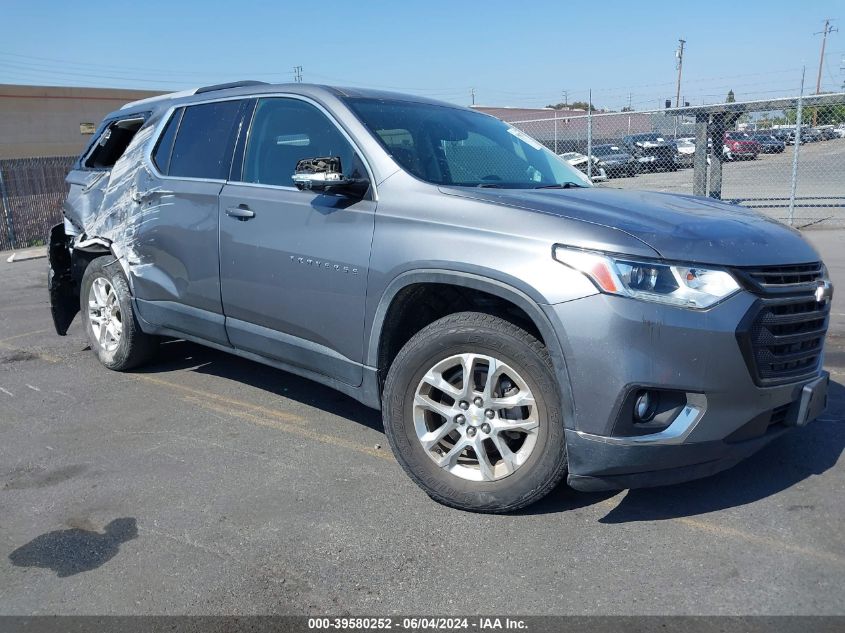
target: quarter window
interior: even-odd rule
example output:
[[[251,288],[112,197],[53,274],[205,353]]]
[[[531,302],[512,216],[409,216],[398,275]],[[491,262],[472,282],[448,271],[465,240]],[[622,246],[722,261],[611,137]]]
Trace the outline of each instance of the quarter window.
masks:
[[[181,121],[173,148],[168,172],[169,176],[217,179],[227,179],[232,158],[242,101],[224,101],[186,107]]]
[[[184,109],[182,107],[173,113],[156,145],[152,158],[154,163],[161,173],[167,174],[169,169],[169,165],[175,138]]]
[[[300,100],[283,98],[266,98],[259,101],[255,113],[245,155],[242,181],[247,182],[274,185],[293,186],[292,178],[297,162],[303,159],[333,156],[340,157],[343,172],[352,176],[355,171],[363,172],[351,145],[333,123],[316,107]]]
[[[144,117],[132,118],[114,121],[107,125],[96,142],[85,161],[85,167],[92,169],[110,169],[123,154],[139,129],[144,125]]]

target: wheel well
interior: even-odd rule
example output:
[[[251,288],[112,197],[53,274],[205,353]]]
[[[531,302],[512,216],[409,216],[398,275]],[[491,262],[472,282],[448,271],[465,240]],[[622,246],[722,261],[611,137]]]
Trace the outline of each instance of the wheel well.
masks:
[[[544,340],[537,326],[524,310],[512,302],[493,294],[471,288],[441,283],[419,283],[410,285],[400,290],[392,300],[385,316],[381,331],[378,356],[379,380],[382,386],[388,370],[399,351],[416,333],[431,323],[450,314],[466,311],[480,312],[497,316],[524,329],[545,344]]]
[[[74,249],[72,253],[71,262],[71,275],[75,283],[79,285],[88,266],[93,260],[99,257],[110,254],[110,251],[104,249],[100,251],[91,251]]]

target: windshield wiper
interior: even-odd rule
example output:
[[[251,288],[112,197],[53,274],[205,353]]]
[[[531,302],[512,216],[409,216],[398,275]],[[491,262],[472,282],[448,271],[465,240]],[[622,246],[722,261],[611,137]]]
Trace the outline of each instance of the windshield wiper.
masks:
[[[580,188],[584,188],[586,186],[571,182],[565,182],[567,183],[560,184],[542,185],[534,187],[534,189],[557,189]]]
[[[481,188],[502,188],[502,185],[495,183],[481,183],[477,185],[476,186],[476,187]]]

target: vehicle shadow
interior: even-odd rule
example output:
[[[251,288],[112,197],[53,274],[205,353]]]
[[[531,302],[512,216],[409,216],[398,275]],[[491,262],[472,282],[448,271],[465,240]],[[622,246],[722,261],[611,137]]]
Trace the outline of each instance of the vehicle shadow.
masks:
[[[197,373],[212,375],[244,384],[351,420],[366,427],[379,431],[383,430],[380,413],[335,390],[294,374],[227,353],[182,340],[170,340],[161,344],[157,360],[134,371],[138,373],[158,374],[189,369]]]
[[[626,491],[617,506],[599,521],[608,524],[670,519],[701,514],[751,503],[778,493],[812,476],[825,472],[836,464],[845,447],[845,386],[831,380],[828,408],[821,418],[800,429],[795,429],[774,441],[759,452],[730,469],[707,478],[677,485]],[[345,418],[383,433],[381,414],[332,389],[296,375],[229,354],[181,340],[173,340],[162,344],[158,360],[137,372],[158,374],[189,369],[196,372],[239,382]],[[620,491],[581,493],[561,484],[542,500],[516,513],[522,515],[561,513],[600,503],[620,494]]]

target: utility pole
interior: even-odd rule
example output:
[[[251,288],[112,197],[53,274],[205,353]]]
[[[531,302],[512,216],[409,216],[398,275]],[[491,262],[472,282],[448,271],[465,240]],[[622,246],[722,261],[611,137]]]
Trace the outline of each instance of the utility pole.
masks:
[[[563,99],[563,103],[564,107],[568,107],[568,92],[565,88],[562,92]]]
[[[840,74],[845,74],[845,56],[843,56],[840,61]],[[843,79],[841,90],[845,92],[845,79]]]
[[[628,98],[628,113],[627,130],[627,134],[630,135],[631,133],[631,111],[632,97],[632,93],[629,93]]]
[[[682,72],[683,59],[685,44],[685,39],[679,39],[679,47],[676,52],[677,62],[677,69],[678,73],[677,77],[676,98],[676,108],[680,106],[680,96]]]
[[[816,87],[816,94],[820,94],[822,73],[827,35],[832,32],[838,31],[838,28],[833,27],[830,23],[831,19],[826,19],[823,31],[814,33],[814,35],[823,34],[820,56]],[[817,114],[818,108],[814,108],[813,113],[813,126],[816,126],[817,122]]]
[[[470,91],[471,97],[471,102],[474,107],[475,104],[475,89],[473,88],[472,87]]]
[[[302,73],[303,67],[301,66],[294,66],[294,78],[296,83],[302,83]]]

